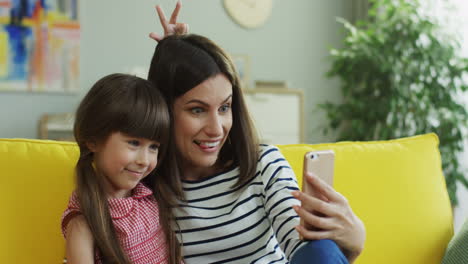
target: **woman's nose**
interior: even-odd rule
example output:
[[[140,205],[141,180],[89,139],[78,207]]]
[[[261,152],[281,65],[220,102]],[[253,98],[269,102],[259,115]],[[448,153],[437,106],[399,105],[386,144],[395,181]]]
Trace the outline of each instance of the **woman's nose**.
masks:
[[[207,124],[205,126],[205,131],[208,136],[213,137],[221,136],[223,132],[223,121],[222,117],[217,114],[214,114],[207,120]]]

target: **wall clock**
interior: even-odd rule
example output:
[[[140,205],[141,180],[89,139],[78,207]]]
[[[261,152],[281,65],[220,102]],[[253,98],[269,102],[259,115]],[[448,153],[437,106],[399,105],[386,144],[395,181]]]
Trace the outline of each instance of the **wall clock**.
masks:
[[[272,11],[272,4],[273,0],[223,0],[225,10],[236,23],[245,28],[251,29],[259,27],[263,25],[267,20],[270,16]]]

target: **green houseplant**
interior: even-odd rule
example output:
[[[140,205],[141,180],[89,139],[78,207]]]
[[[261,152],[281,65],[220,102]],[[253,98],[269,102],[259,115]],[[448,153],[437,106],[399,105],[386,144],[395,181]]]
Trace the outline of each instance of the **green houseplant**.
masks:
[[[438,25],[428,16],[421,14],[417,1],[391,0],[370,0],[371,6],[367,19],[353,25],[341,19],[348,33],[342,49],[331,49],[332,66],[327,75],[331,78],[337,77],[342,81],[341,90],[344,97],[341,104],[324,103],[319,106],[325,110],[329,122],[323,132],[327,133],[330,129],[338,131],[338,140],[382,140],[431,132],[435,132],[439,137],[443,168],[452,205],[457,205],[456,190],[459,181],[468,189],[468,181],[463,172],[457,156],[463,149],[463,141],[466,135],[468,113],[464,105],[460,100],[462,93],[467,90],[466,75],[468,71],[468,60],[458,56],[459,44],[455,39],[443,34]]]

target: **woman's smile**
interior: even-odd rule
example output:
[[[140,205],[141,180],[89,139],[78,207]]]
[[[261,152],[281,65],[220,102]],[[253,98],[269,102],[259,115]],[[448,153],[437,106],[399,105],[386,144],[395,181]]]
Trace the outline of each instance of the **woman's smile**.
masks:
[[[201,149],[205,150],[209,149],[210,150],[217,149],[221,142],[221,140],[215,141],[200,141],[194,140],[194,143],[198,145]]]

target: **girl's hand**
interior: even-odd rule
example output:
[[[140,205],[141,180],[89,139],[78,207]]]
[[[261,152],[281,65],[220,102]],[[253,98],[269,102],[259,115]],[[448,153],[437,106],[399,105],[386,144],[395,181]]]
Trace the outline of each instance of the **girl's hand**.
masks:
[[[365,239],[365,228],[363,223],[353,212],[346,198],[337,192],[330,186],[316,176],[306,173],[305,178],[312,188],[314,192],[319,194],[320,199],[298,191],[293,192],[292,195],[301,201],[301,206],[294,206],[294,210],[298,213],[304,224],[296,227],[297,231],[307,240],[329,239],[334,240],[343,251],[351,264],[363,250]]]
[[[188,33],[188,24],[182,23],[178,23],[177,20],[178,15],[182,5],[180,1],[180,0],[178,1],[169,21],[168,22],[166,18],[164,12],[160,6],[158,4],[156,7],[157,12],[160,20],[160,22],[164,30],[164,35],[161,35],[152,31],[148,36],[158,42],[162,40],[164,38],[170,35],[177,34],[184,34]]]

